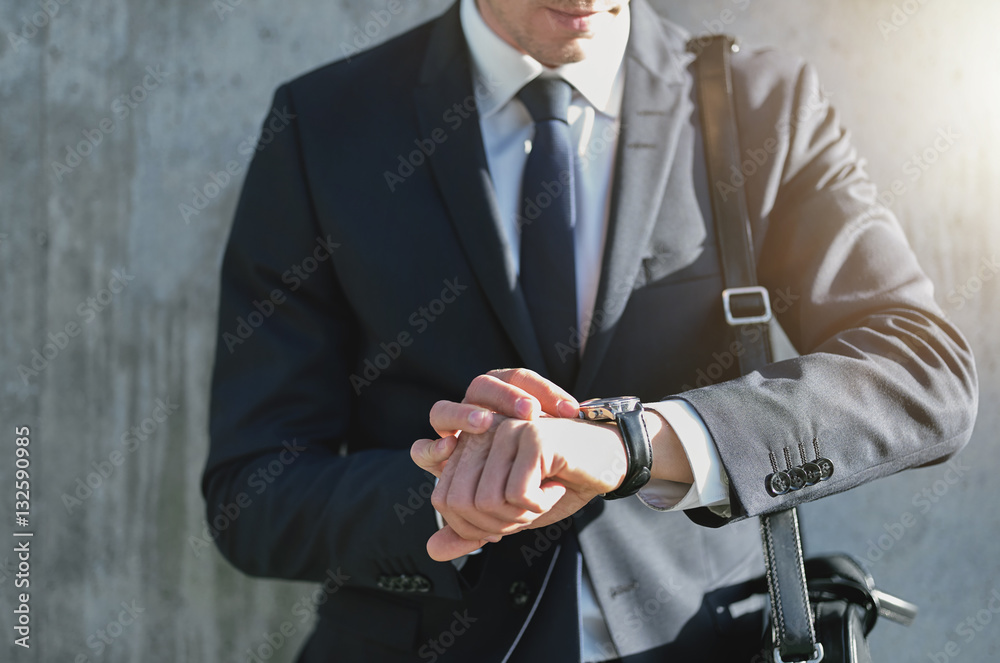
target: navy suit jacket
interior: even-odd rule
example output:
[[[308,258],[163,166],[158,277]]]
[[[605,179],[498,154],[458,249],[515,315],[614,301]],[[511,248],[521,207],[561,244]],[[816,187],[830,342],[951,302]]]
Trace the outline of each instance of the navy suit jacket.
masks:
[[[609,228],[593,325],[576,385],[564,385],[580,398],[634,394],[647,401],[673,396],[691,403],[710,431],[729,477],[733,517],[655,512],[633,499],[595,503],[563,526],[506,537],[463,570],[428,559],[424,544],[437,525],[428,497],[434,483],[408,457],[413,440],[433,436],[427,412],[438,399],[460,400],[472,377],[501,366],[546,370],[497,216],[475,105],[475,87],[456,5],[440,17],[355,58],[323,67],[279,88],[274,99],[275,118],[248,172],[223,262],[217,351],[212,388],[211,447],[202,486],[220,550],[233,564],[251,575],[327,582],[317,627],[303,661],[457,661],[548,660],[531,623],[556,631],[574,628],[549,621],[555,604],[575,615],[573,583],[553,581],[565,528],[578,540],[615,645],[623,655],[660,647],[712,657],[737,630],[724,590],[762,571],[756,516],[825,496],[909,467],[942,461],[965,445],[974,423],[977,389],[972,355],[962,335],[945,320],[895,218],[884,208],[811,70],[800,61],[769,50],[734,55],[734,92],[745,162],[729,181],[708,183],[686,34],[635,0]],[[779,322],[802,355],[739,378],[735,359],[746,339],[732,337],[721,312],[722,279],[709,203],[709,187],[745,188],[754,232],[759,281],[771,291]],[[775,498],[764,488],[773,455],[782,467],[786,448],[794,464],[812,459],[814,438],[837,469],[831,480]],[[574,633],[545,631],[556,645]]]

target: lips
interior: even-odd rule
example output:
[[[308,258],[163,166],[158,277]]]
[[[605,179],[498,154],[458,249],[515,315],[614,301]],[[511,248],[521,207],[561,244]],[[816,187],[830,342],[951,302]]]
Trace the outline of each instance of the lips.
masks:
[[[591,32],[593,18],[599,15],[602,12],[568,12],[551,9],[548,9],[549,14],[554,23],[567,30],[580,33],[586,33]]]

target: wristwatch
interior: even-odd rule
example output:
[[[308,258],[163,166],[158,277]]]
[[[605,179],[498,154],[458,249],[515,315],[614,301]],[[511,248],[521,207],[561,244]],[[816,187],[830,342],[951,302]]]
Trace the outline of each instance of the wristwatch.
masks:
[[[623,438],[627,461],[625,476],[619,488],[602,496],[607,500],[624,498],[636,494],[651,479],[652,455],[651,440],[642,417],[643,407],[638,397],[619,397],[588,400],[580,404],[580,418],[592,421],[607,421],[616,423]]]

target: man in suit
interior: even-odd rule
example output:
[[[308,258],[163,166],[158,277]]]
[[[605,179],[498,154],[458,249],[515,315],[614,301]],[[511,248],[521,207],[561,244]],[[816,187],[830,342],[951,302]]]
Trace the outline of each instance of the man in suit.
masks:
[[[273,107],[293,121],[258,149],[243,191],[224,259],[209,454],[202,488],[221,552],[243,571],[255,575],[326,582],[317,626],[301,661],[458,661],[751,660],[762,625],[757,605],[734,603],[733,587],[763,570],[754,517],[831,494],[906,468],[942,461],[962,447],[971,433],[977,396],[975,371],[965,339],[945,320],[892,214],[876,204],[875,191],[808,66],[767,50],[732,58],[743,170],[724,183],[707,181],[687,37],[640,0],[597,4],[539,0],[461,0],[442,16],[349,61],[331,64],[279,88]],[[759,327],[743,326],[733,337],[723,318],[722,276],[709,200],[712,189],[746,191],[760,281],[773,294],[772,308],[802,355],[739,378],[736,360]],[[634,498],[601,500],[635,477],[627,433],[576,419],[579,398],[627,396],[643,400],[651,479]],[[821,456],[834,471],[826,480],[794,491],[769,490],[768,477]]]

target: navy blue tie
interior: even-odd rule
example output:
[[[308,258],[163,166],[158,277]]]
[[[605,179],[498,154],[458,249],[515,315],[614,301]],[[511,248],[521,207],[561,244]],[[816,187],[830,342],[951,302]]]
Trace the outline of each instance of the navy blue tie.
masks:
[[[572,389],[579,367],[579,335],[577,331],[577,315],[573,229],[575,214],[574,170],[573,149],[567,115],[573,88],[563,79],[537,78],[523,87],[518,96],[533,118],[535,132],[522,181],[519,225],[521,234],[520,247],[520,282],[550,376],[558,384],[568,390]]]

